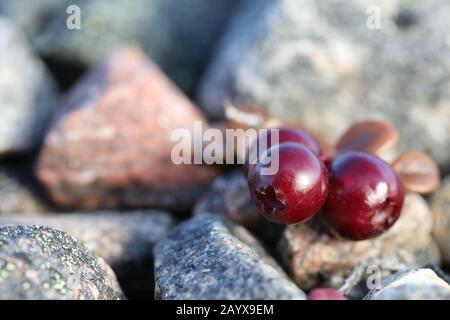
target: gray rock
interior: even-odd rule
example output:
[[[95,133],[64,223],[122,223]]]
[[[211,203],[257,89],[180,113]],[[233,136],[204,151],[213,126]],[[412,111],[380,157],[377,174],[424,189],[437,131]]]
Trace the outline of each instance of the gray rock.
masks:
[[[55,84],[42,63],[30,50],[22,35],[8,19],[0,16],[0,142],[0,157],[10,153],[27,151],[37,146],[49,122],[55,107],[56,91]]]
[[[362,241],[354,241],[341,239],[329,234],[322,226],[311,223],[291,225],[287,227],[280,245],[280,251],[297,284],[305,290],[320,286],[339,288],[345,284],[348,276],[352,274],[356,267],[363,272],[357,276],[357,280],[364,280],[371,276],[374,270],[379,270],[382,276],[386,276],[396,271],[438,264],[440,258],[439,253],[431,235],[433,222],[432,214],[425,200],[417,194],[410,193],[406,195],[401,216],[391,229],[384,234],[376,238]]]
[[[115,212],[89,212],[65,214],[33,216],[20,216],[16,215],[0,216],[0,226],[11,225],[45,225],[68,233],[81,242],[96,255],[104,259],[112,268],[116,274],[118,279],[128,298],[151,298],[153,294],[153,259],[152,252],[154,244],[167,233],[174,223],[170,215],[159,211],[145,210],[147,211]]]
[[[210,214],[215,214],[226,217],[233,222],[241,225],[249,230],[268,245],[272,245],[278,242],[284,227],[282,225],[271,222],[264,217],[250,194],[247,181],[242,170],[235,170],[229,174],[216,178],[209,189],[198,201],[193,210],[193,215]]]
[[[192,89],[223,27],[241,0],[133,0],[132,4],[127,0],[115,0],[113,6],[108,0],[54,0],[38,1],[40,5],[29,4],[29,0],[0,0],[0,11],[18,21],[30,36],[36,49],[43,55],[54,57],[62,61],[84,65],[92,64],[116,47],[126,45],[138,45],[158,63],[180,85],[184,88]],[[66,21],[69,16],[66,12],[68,5],[78,5],[81,10],[81,30],[69,30],[66,26]]]
[[[158,242],[155,248],[155,298],[168,300],[179,299],[305,299],[304,293],[291,282],[274,260],[267,255],[259,244],[244,228],[234,225],[223,218],[215,215],[202,215],[193,218],[177,227],[165,238]]]
[[[298,121],[307,128],[315,129],[333,141],[353,122],[360,119],[373,118],[389,120],[397,126],[401,135],[399,150],[421,149],[430,153],[442,167],[450,165],[450,93],[450,64],[448,58],[449,43],[446,30],[450,28],[450,3],[445,0],[419,1],[346,0],[328,1],[302,0],[282,0],[278,1],[253,1],[251,6],[234,20],[200,86],[199,95],[200,103],[210,115],[217,118],[223,116],[223,103],[227,100],[239,105],[252,103],[261,106],[274,115],[290,121]],[[369,29],[366,24],[371,16],[366,12],[372,4],[379,7],[381,14],[381,29]]]
[[[71,236],[66,233],[45,227],[37,226],[29,227],[15,226],[0,228],[0,299],[34,299],[38,300],[45,299],[122,299],[123,295],[112,270],[102,259],[95,256],[84,246],[79,243]]]
[[[37,32],[43,28],[54,11],[67,5],[70,1],[68,0],[40,0],[36,1],[16,0],[0,0],[0,14],[4,14],[14,21],[22,30],[33,30]]]
[[[433,235],[439,248],[441,252],[442,257],[442,261],[445,265],[450,266],[450,175],[442,181],[441,188],[433,195],[431,199],[430,204],[434,217]]]
[[[436,274],[432,269],[419,269],[397,273],[383,280],[380,286],[380,288],[372,290],[364,299],[371,300],[450,300],[450,285]]]
[[[2,214],[14,212],[22,214],[32,214],[44,211],[47,209],[45,204],[40,200],[30,188],[13,177],[6,171],[0,168],[0,217]]]
[[[235,170],[232,173],[216,178],[207,192],[199,200],[193,210],[194,215],[205,213],[219,213],[234,222],[245,226],[251,228],[259,223],[261,215],[255,203],[251,198],[249,191],[247,182],[245,178],[242,170]]]

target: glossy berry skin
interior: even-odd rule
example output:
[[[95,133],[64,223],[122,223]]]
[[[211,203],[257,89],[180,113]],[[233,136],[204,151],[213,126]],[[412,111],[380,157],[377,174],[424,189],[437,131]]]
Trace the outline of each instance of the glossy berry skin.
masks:
[[[249,156],[256,156],[261,155],[268,149],[273,146],[272,139],[272,130],[278,130],[278,143],[273,144],[279,144],[291,142],[292,143],[297,143],[303,145],[308,148],[316,154],[319,155],[321,154],[321,150],[320,146],[314,138],[304,131],[296,129],[290,128],[273,128],[266,131],[258,136],[257,140],[252,146],[249,151]],[[245,174],[248,174],[248,170],[254,163],[254,161],[249,164],[247,162],[244,166]],[[261,142],[265,139],[265,144]]]
[[[328,175],[327,170],[316,154],[306,147],[300,144],[288,143],[284,143],[272,147],[261,157],[261,161],[250,168],[248,174],[248,182],[251,195],[260,207],[264,215],[270,220],[278,223],[289,224],[305,221],[314,215],[323,205],[326,199],[328,190]],[[274,158],[278,154],[279,167],[277,172],[273,174],[261,174],[268,156]]]
[[[339,155],[330,165],[329,195],[325,205],[325,209],[322,214],[326,224],[336,231],[340,236],[353,240],[362,240],[375,237],[388,230],[396,221],[400,215],[404,199],[404,191],[403,186],[392,167],[381,159],[371,154],[360,152],[349,152]]]
[[[272,129],[267,129],[267,133],[261,133],[258,137],[258,143],[256,146],[261,146],[261,141],[265,139],[266,143],[266,150],[273,146],[272,141],[272,130],[278,130],[278,143],[275,142],[274,144],[279,144],[291,142],[300,144],[305,146],[315,153],[315,154],[320,155],[321,151],[320,145],[316,141],[314,138],[304,131],[296,129],[290,128],[276,128]],[[266,151],[260,148],[259,153]]]

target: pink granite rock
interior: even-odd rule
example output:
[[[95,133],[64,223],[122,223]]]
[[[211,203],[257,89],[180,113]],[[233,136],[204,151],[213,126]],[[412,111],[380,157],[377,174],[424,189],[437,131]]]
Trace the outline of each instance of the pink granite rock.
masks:
[[[57,116],[50,131],[46,137],[37,168],[37,176],[46,187],[52,199],[62,207],[99,208],[149,206],[184,210],[192,205],[203,189],[216,175],[218,169],[202,165],[175,165],[171,160],[171,149],[175,143],[169,138],[174,129],[185,128],[192,133],[194,121],[203,121],[204,128],[208,124],[193,104],[167,79],[165,75],[138,50],[131,48],[124,48],[116,51],[102,61],[69,92],[62,103],[61,113]]]

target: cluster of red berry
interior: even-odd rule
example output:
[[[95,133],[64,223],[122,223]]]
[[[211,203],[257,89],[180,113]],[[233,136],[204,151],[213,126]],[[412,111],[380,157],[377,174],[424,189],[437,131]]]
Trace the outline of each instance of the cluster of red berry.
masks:
[[[336,151],[331,154],[325,154],[316,140],[304,131],[290,128],[278,129],[279,144],[271,145],[271,130],[263,136],[258,137],[258,142],[254,146],[267,145],[266,150],[258,150],[259,157],[257,163],[245,165],[245,170],[251,195],[260,207],[264,215],[270,220],[278,223],[289,224],[305,221],[318,213],[320,217],[328,227],[346,239],[361,240],[376,237],[390,228],[400,216],[404,199],[404,185],[392,166],[384,161],[375,154],[355,144],[364,141],[365,137],[360,135],[359,140],[344,136],[340,139],[344,142],[337,145]],[[278,170],[273,174],[262,174],[262,169],[268,165],[267,158],[277,154]],[[267,139],[265,145],[260,139]],[[362,129],[353,127],[353,131]]]

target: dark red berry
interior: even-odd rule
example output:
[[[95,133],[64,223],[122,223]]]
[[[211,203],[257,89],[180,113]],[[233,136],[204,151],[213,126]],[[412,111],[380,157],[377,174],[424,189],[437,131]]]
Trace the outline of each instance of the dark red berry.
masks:
[[[333,288],[317,288],[315,289],[314,289],[309,293],[308,298],[310,300],[348,300],[342,293],[337,290]]]
[[[278,130],[278,143],[275,142],[275,144],[280,144],[289,142],[296,143],[300,144],[305,146],[315,153],[315,154],[320,155],[321,151],[320,145],[318,143],[314,138],[304,131],[296,129],[290,128],[276,128],[272,129],[268,129],[263,133],[258,136],[258,144],[253,145],[259,147],[258,150],[260,154],[265,151],[264,148],[261,148],[263,139],[266,143],[266,150],[273,146],[272,138],[272,134],[274,130]]]
[[[327,170],[316,154],[306,147],[300,144],[290,143],[284,143],[272,147],[261,157],[257,164],[250,167],[248,175],[248,181],[251,194],[260,207],[267,218],[275,222],[287,224],[295,223],[303,221],[314,215],[323,205],[326,199],[328,190],[328,175]],[[268,158],[274,161],[278,160],[278,169],[276,173],[270,174],[263,174],[263,169],[269,167],[268,163]]]
[[[331,166],[332,162],[334,159],[335,158],[331,155],[324,155],[320,156],[320,158],[321,160],[327,168],[328,170]]]
[[[329,183],[329,193],[323,216],[327,224],[343,237],[355,240],[361,240],[376,237],[390,228],[400,216],[404,198],[404,191],[403,186],[392,167],[381,159],[371,154],[360,152],[348,152],[340,155],[333,161],[329,169],[330,174]]]
[[[249,151],[249,157],[253,156],[254,157],[261,155],[274,144],[288,143],[287,142],[297,143],[305,146],[318,155],[322,154],[321,153],[321,149],[319,144],[314,138],[304,131],[296,129],[290,128],[271,128],[273,129],[268,129],[259,135],[257,139]],[[245,174],[249,174],[248,173],[249,168],[257,161],[254,161],[250,158],[250,161],[245,164],[244,167]],[[272,136],[273,130],[278,130],[278,143],[271,140],[276,138]]]

